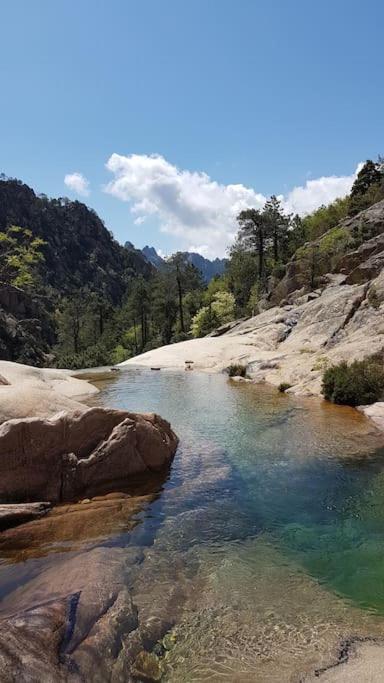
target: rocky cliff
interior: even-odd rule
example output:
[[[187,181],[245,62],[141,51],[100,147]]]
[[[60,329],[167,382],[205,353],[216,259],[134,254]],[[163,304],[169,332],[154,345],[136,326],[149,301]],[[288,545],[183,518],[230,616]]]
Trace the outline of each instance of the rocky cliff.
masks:
[[[323,235],[317,241],[309,242],[299,248],[287,266],[286,273],[282,279],[273,289],[269,298],[270,304],[275,304],[289,298],[292,293],[299,290],[303,293],[318,287],[324,288],[330,280],[326,276],[329,272],[345,274],[347,283],[366,282],[378,275],[384,265],[384,200],[372,206],[368,209],[351,218],[346,219]]]
[[[95,212],[82,203],[64,198],[50,199],[43,195],[38,196],[30,187],[15,179],[0,180],[0,231],[11,225],[15,225],[31,230],[34,236],[42,238],[46,243],[43,250],[45,259],[39,268],[43,284],[63,293],[70,292],[87,285],[109,297],[115,303],[119,302],[126,289],[127,276],[141,274],[145,276],[150,275],[151,267],[140,252],[132,248],[125,248],[116,241]]]

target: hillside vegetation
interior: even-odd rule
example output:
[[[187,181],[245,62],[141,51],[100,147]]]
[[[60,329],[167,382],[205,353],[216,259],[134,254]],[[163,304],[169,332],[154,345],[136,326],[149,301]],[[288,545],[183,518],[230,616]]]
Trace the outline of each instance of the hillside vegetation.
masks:
[[[348,284],[363,282],[376,275],[383,265],[377,255],[381,249],[376,240],[384,231],[381,206],[384,195],[383,163],[380,158],[378,162],[367,161],[358,175],[349,197],[339,199],[303,218],[285,215],[278,199],[273,195],[262,210],[246,209],[239,214],[237,239],[231,249],[224,273],[206,284],[199,270],[193,266],[185,253],[175,253],[158,271],[129,243],[124,247],[116,241],[95,212],[80,202],[38,196],[21,181],[3,178],[0,182],[0,357],[37,365],[54,365],[62,367],[79,367],[116,363],[158,346],[205,335],[237,318],[249,317],[271,306],[288,300],[293,293],[305,293],[323,286],[323,278],[330,273],[348,273]],[[370,260],[364,259],[365,272],[360,268],[362,250],[369,254]]]

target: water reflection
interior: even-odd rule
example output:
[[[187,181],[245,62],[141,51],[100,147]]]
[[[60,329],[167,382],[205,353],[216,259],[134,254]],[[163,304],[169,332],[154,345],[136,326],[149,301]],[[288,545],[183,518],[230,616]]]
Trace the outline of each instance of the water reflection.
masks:
[[[143,488],[76,506],[63,506],[47,517],[9,532],[1,542],[0,584],[4,598],[3,609],[10,609],[17,598],[17,584],[25,586],[18,599],[25,606],[40,574],[73,553],[86,553],[98,547],[130,557],[124,579],[138,608],[141,631],[148,649],[160,647],[157,641],[167,632],[175,633],[176,645],[163,656],[166,681],[219,680],[281,681],[327,662],[336,652],[341,636],[383,634],[384,590],[384,541],[382,535],[384,508],[384,455],[382,435],[357,411],[312,400],[281,395],[272,387],[230,383],[224,376],[129,369],[111,381],[100,381],[101,392],[91,403],[139,411],[154,411],[169,419],[182,440],[171,469],[162,480]]]

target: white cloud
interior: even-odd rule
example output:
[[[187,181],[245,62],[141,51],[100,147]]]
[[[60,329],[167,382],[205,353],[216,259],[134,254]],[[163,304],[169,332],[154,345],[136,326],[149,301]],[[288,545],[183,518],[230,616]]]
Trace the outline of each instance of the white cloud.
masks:
[[[252,188],[239,184],[223,185],[213,180],[205,173],[179,169],[160,155],[134,155],[124,156],[115,153],[111,155],[106,165],[115,177],[104,188],[107,193],[131,204],[130,210],[135,217],[135,223],[140,224],[150,215],[158,217],[161,232],[170,234],[177,238],[176,248],[199,252],[211,257],[225,254],[228,245],[232,243],[237,230],[236,217],[241,210],[247,207],[260,208],[265,204],[266,197]],[[290,212],[296,212],[302,215],[349,192],[355,175],[341,177],[331,176],[307,181],[304,186],[295,188],[285,196],[281,196],[285,209]]]
[[[325,205],[331,202],[337,198],[346,196],[350,191],[355,178],[355,174],[348,176],[329,176],[307,181],[305,185],[296,187],[290,191],[284,200],[284,204],[288,211],[304,215],[311,212],[323,204]]]
[[[77,172],[73,172],[75,173],[65,175],[64,180],[65,185],[73,192],[81,196],[89,196],[90,192],[89,186],[89,182],[82,173]]]

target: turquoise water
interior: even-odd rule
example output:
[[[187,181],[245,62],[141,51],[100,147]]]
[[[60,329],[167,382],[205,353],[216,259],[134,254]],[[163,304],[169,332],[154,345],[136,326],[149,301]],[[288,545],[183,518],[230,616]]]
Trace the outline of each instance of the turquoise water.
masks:
[[[235,384],[222,376],[191,373],[153,372],[138,370],[123,371],[118,379],[105,386],[97,401],[107,405],[139,411],[154,411],[169,419],[181,439],[181,448],[188,447],[192,452],[199,449],[199,443],[208,441],[213,449],[219,449],[218,466],[230,464],[230,470],[224,479],[219,479],[214,490],[199,491],[196,501],[185,500],[185,505],[200,505],[205,494],[208,498],[209,515],[193,542],[218,545],[228,540],[244,542],[265,533],[283,553],[327,587],[364,608],[384,613],[384,459],[383,438],[367,420],[351,409],[336,408],[316,400],[300,400],[280,394],[273,387]],[[172,487],[172,478],[177,478],[177,455],[167,487]]]
[[[121,566],[118,576],[132,595],[147,650],[158,655],[165,683],[192,683],[196,681],[276,683],[306,681],[318,669],[335,662],[344,642],[357,638],[384,637],[384,436],[364,417],[354,409],[336,407],[316,399],[300,399],[279,393],[273,386],[233,383],[226,376],[129,368],[98,384],[101,391],[90,403],[135,411],[156,412],[169,420],[181,441],[169,471],[133,486],[125,499],[63,506],[40,520],[3,533],[0,539],[0,616],[9,615],[88,584],[88,554],[96,552],[103,582],[111,566]],[[75,570],[76,585],[62,586],[63,577]],[[117,633],[116,652],[122,647]]]

